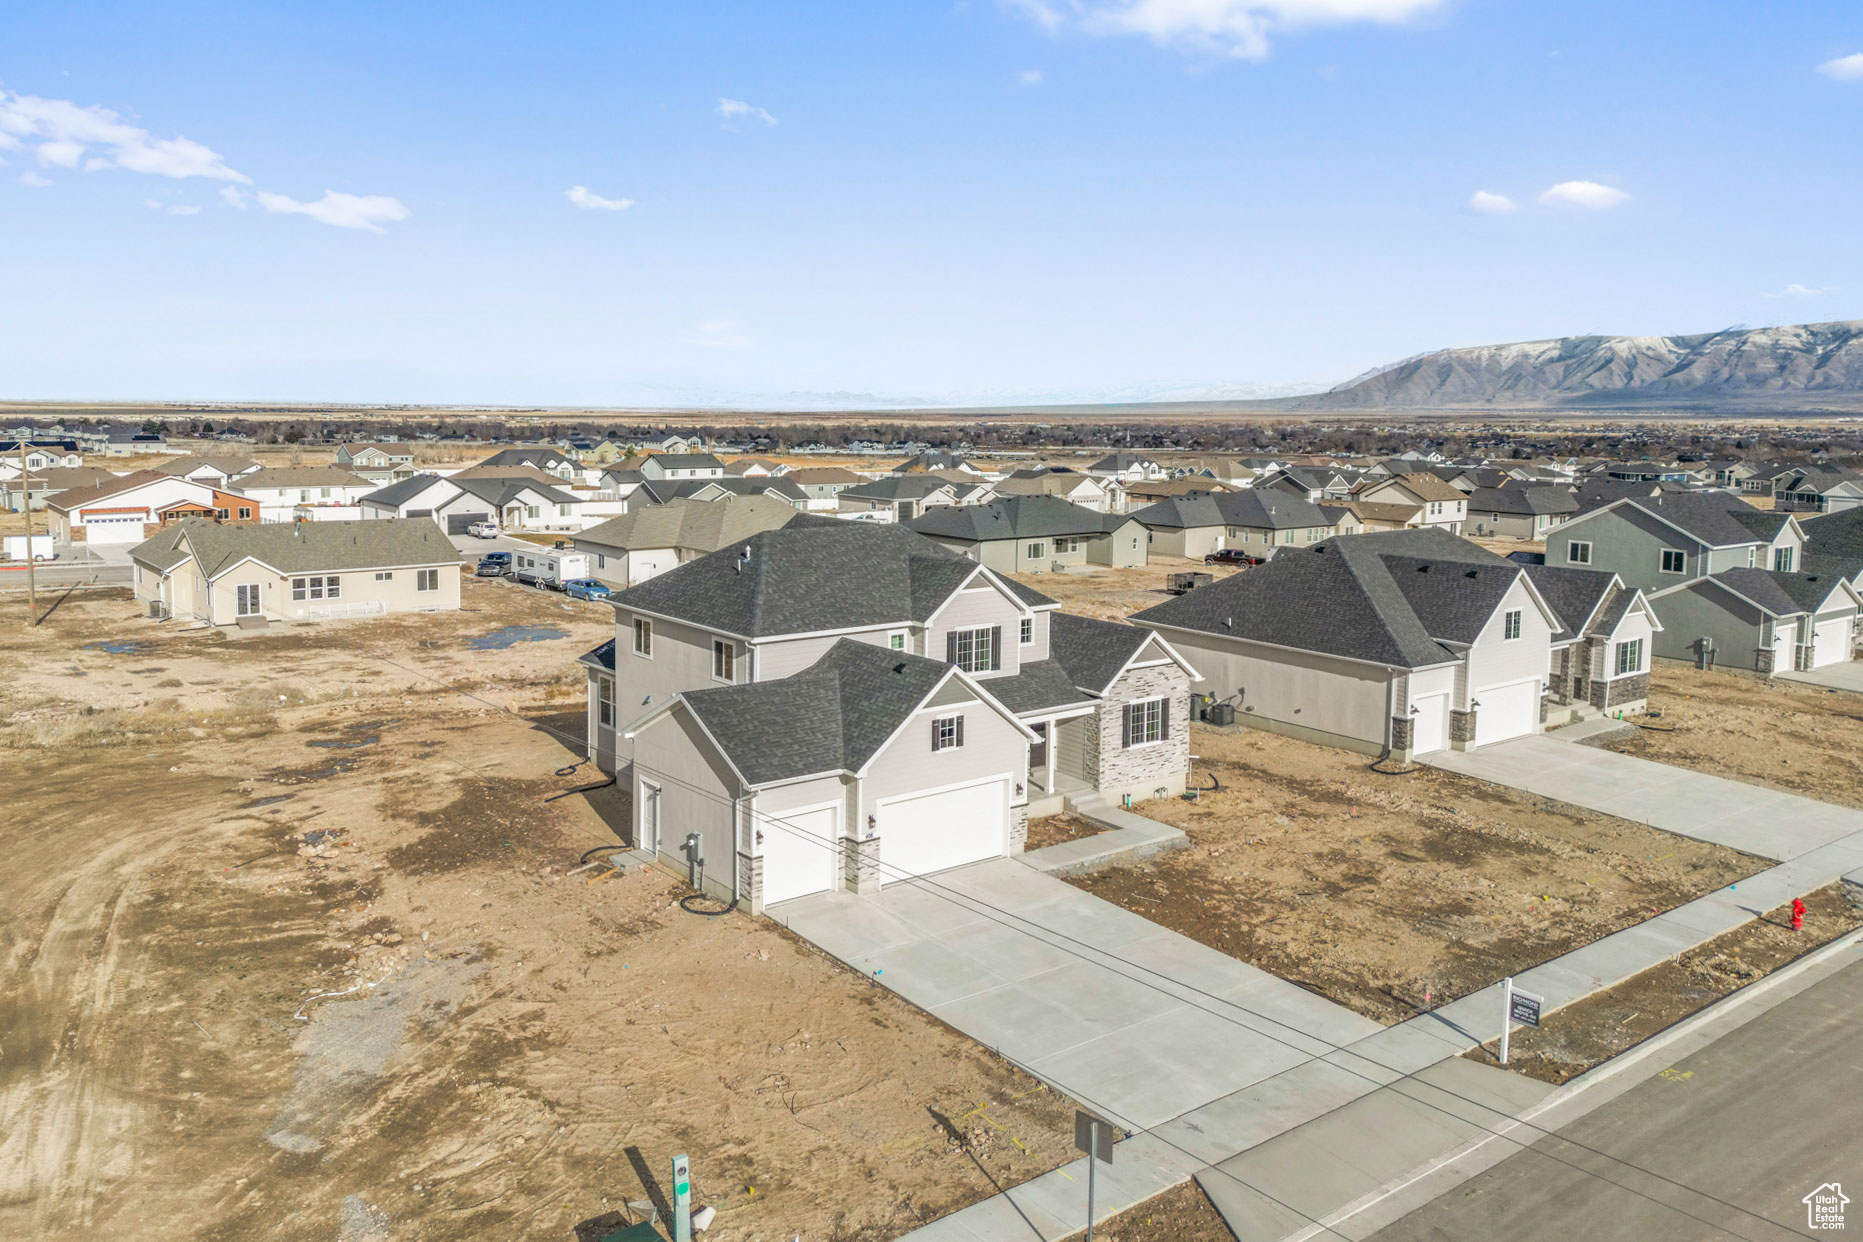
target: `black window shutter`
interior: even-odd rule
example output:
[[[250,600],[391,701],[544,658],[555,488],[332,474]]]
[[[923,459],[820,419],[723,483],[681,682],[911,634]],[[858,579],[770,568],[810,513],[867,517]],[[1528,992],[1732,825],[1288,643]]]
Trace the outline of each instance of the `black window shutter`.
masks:
[[[1171,699],[1167,697],[1160,701],[1160,740],[1168,739],[1170,735]]]
[[[947,662],[953,664],[957,663],[957,654],[958,644],[956,631],[947,633]]]
[[[1002,644],[1001,640],[1002,630],[1001,626],[993,626],[991,632],[990,670],[994,671],[1001,669],[1001,650]]]
[[[1128,748],[1132,745],[1134,705],[1126,704],[1122,709],[1123,734],[1122,739],[1122,746]]]
[[[931,722],[931,743],[933,752],[939,750],[940,730],[940,721],[935,717]]]
[[[954,745],[958,747],[962,747],[964,743],[964,716],[960,715],[955,718],[955,740]]]

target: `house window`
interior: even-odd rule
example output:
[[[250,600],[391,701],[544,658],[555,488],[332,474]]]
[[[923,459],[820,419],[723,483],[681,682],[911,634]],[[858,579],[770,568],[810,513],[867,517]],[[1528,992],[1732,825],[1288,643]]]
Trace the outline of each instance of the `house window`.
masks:
[[[526,506],[526,516],[530,519],[534,520],[540,518],[540,506],[534,505]]]
[[[605,568],[606,566],[605,554],[598,553],[596,558],[597,564],[597,568]]]
[[[713,640],[713,679],[729,683],[734,680],[735,658],[735,644],[725,640]]]
[[[1568,541],[1568,563],[1575,565],[1589,565],[1592,560],[1592,544],[1587,541]]]
[[[1291,545],[1294,541],[1294,531],[1290,529],[1283,532],[1281,542],[1285,545]]]
[[[1077,536],[1057,537],[1054,542],[1054,547],[1057,554],[1077,551],[1083,543],[1082,537]]]
[[[896,651],[901,651],[905,650],[906,644],[906,635],[903,633],[894,633],[889,636],[889,648]]]
[[[950,632],[947,638],[947,661],[954,664],[962,671],[974,673],[1000,668],[999,627],[978,627]]]
[[[1794,567],[1794,549],[1790,547],[1783,547],[1774,549],[1773,562],[1773,568],[1775,572],[1792,572]]]
[[[559,516],[566,517],[570,516],[570,512],[571,506],[566,503],[559,503],[557,507]]]
[[[1046,555],[1046,545],[1041,542],[1032,542],[1028,545],[1027,556],[1031,559],[1040,559]]]
[[[374,574],[374,579],[379,582],[392,580],[393,576],[392,571],[379,571]]]
[[[1686,555],[1682,551],[1670,549],[1663,549],[1660,554],[1660,570],[1664,573],[1680,574],[1685,572]]]
[[[935,752],[963,747],[964,730],[963,723],[965,718],[961,715],[934,718],[932,722],[932,748]]]
[[[417,573],[417,592],[434,592],[439,590],[439,569],[419,569]]]
[[[1749,546],[1747,554],[1747,567],[1755,567],[1757,563],[1757,549]]]
[[[596,680],[597,694],[597,709],[598,723],[605,727],[614,727],[615,721],[614,685],[613,679],[599,676]]]
[[[1167,699],[1153,698],[1126,704],[1124,711],[1124,745],[1129,748],[1158,743],[1168,737],[1168,716]]]
[[[643,618],[636,618],[633,623],[633,651],[637,654],[651,659],[653,634],[651,621]]]
[[[1019,645],[1031,645],[1034,641],[1034,623],[1032,618],[1022,618],[1019,627]]]
[[[330,487],[324,487],[320,489],[320,499],[329,499],[332,493]]]
[[[1639,672],[1642,666],[1641,652],[1642,640],[1636,639],[1617,644],[1616,675],[1622,676]]]
[[[1516,640],[1521,637],[1523,612],[1519,610],[1510,610],[1504,614],[1504,640]]]
[[[243,506],[238,508],[238,515],[241,520],[249,520],[252,516],[252,509],[248,506]]]

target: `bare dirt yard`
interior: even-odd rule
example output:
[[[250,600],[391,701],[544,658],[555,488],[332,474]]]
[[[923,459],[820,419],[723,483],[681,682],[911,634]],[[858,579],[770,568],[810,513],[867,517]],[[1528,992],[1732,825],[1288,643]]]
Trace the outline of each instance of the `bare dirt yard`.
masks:
[[[1841,881],[1807,895],[1805,928],[1793,931],[1789,904],[1607,990],[1546,1016],[1538,1028],[1519,1027],[1510,1037],[1509,1069],[1557,1085],[1653,1036],[1701,1008],[1748,985],[1863,924],[1863,892]],[[1469,1051],[1465,1056],[1489,1065],[1497,1064],[1498,1040]]]
[[[770,1241],[887,1239],[1071,1157],[1071,1106],[990,1054],[770,925],[739,914],[707,920],[676,908],[682,885],[656,870],[574,872],[589,849],[616,846],[627,813],[614,789],[546,800],[593,779],[577,762],[584,691],[574,657],[613,632],[608,609],[506,584],[467,579],[464,612],[342,622],[235,640],[140,619],[124,590],[72,594],[36,630],[22,627],[23,603],[0,601],[0,748],[8,800],[0,899],[0,1236],[39,1239],[565,1239],[620,1219],[624,1203],[664,1195],[672,1155],[690,1153],[697,1200],[719,1209],[711,1238]]]
[[[1094,1235],[1096,1242],[1234,1242],[1235,1236],[1197,1183],[1190,1181],[1166,1191],[1096,1225]],[[1072,1237],[1084,1238],[1084,1231]]]
[[[1081,572],[1010,575],[1016,579],[1056,600],[1070,613],[1110,620],[1123,620],[1134,613],[1172,598],[1165,585],[1171,574],[1182,572],[1208,572],[1218,579],[1239,571],[1230,566],[1205,566],[1200,560],[1154,556],[1146,566],[1124,569],[1095,566]]]
[[[1767,867],[1764,860],[1430,768],[1394,777],[1370,772],[1367,758],[1250,729],[1217,730],[1198,725],[1192,738],[1194,784],[1218,778],[1222,792],[1144,803],[1140,812],[1186,830],[1189,848],[1069,880],[1082,888],[1208,945],[1316,991],[1378,1021],[1391,1023],[1494,982]]]
[[[1649,730],[1609,743],[1610,749],[1750,783],[1764,785],[1824,801],[1863,808],[1863,696],[1781,680],[1769,682],[1750,674],[1704,671],[1662,661],[1654,666],[1649,704],[1661,717],[1643,722],[1671,732]]]

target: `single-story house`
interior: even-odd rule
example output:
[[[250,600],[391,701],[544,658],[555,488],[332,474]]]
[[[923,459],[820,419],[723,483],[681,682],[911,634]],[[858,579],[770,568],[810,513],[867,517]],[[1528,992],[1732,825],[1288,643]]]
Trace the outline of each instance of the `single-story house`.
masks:
[[[668,503],[682,499],[706,501],[757,496],[778,500],[800,510],[807,507],[807,497],[800,487],[787,476],[763,476],[725,477],[685,480],[661,480],[645,479],[628,497],[625,511],[632,512],[641,507]]]
[[[1148,534],[1134,516],[1101,513],[1049,496],[1011,496],[980,505],[938,507],[906,522],[912,530],[995,571],[1037,573],[1092,563],[1120,568],[1146,564]]]
[[[888,473],[895,475],[915,474],[933,471],[955,470],[981,479],[983,472],[973,465],[961,454],[943,450],[928,450],[916,454],[894,465]]]
[[[1070,471],[1029,471],[1018,472],[992,485],[993,499],[1020,496],[1051,496],[1081,507],[1103,512],[1113,511],[1117,504],[1118,486],[1086,474]]]
[[[838,512],[849,516],[872,515],[887,521],[906,521],[938,507],[961,505],[959,494],[964,486],[919,473],[893,475],[843,489],[837,496]],[[982,487],[973,487],[970,491],[981,492]]]
[[[687,561],[737,543],[763,530],[778,529],[803,516],[792,504],[771,497],[753,496],[708,500],[678,499],[661,506],[652,506],[597,524],[573,536],[575,550],[592,556],[592,576],[612,586],[627,587],[646,580]]]
[[[1128,507],[1141,508],[1165,500],[1186,496],[1215,494],[1233,490],[1230,485],[1206,476],[1189,475],[1183,477],[1152,480],[1114,481],[1111,486],[1118,489]]]
[[[493,467],[531,466],[559,480],[576,480],[582,476],[582,468],[580,464],[556,448],[547,445],[509,448],[497,451],[475,465],[480,468]]]
[[[377,484],[347,470],[331,466],[283,467],[261,469],[239,477],[233,490],[259,501],[262,506],[275,509],[298,507],[344,507],[357,505],[361,498],[377,490]]]
[[[209,485],[151,471],[136,471],[92,486],[68,489],[46,502],[47,524],[55,543],[139,543],[155,533],[163,523],[163,513],[179,505],[191,505],[202,512],[215,510],[216,489]],[[228,514],[237,520],[237,503]]]
[[[1097,478],[1115,480],[1123,485],[1141,482],[1166,479],[1170,472],[1156,460],[1144,455],[1125,452],[1114,452],[1097,460],[1087,467],[1087,473]]]
[[[1330,516],[1318,505],[1288,493],[1265,488],[1202,494],[1169,499],[1133,512],[1131,516],[1147,528],[1152,554],[1200,559],[1222,548],[1237,548],[1268,559],[1283,548],[1310,545],[1338,533]]]
[[[1239,723],[1360,752],[1408,757],[1450,748],[1470,749],[1540,732],[1555,639],[1573,628],[1550,604],[1524,568],[1438,528],[1339,537],[1279,555],[1265,566],[1220,580],[1135,614],[1132,622],[1160,631],[1202,676],[1201,691],[1233,707]]]
[[[791,468],[785,463],[771,459],[752,456],[737,458],[726,464],[724,468],[726,473],[734,477],[764,477],[785,475],[789,473]]]
[[[868,481],[863,476],[841,467],[809,467],[788,471],[784,476],[787,481],[800,488],[805,495],[807,508],[812,511],[834,512],[839,509],[839,493]]]
[[[456,549],[430,520],[404,519],[365,523],[294,523],[235,526],[200,520],[182,521],[131,549],[134,594],[152,616],[200,619],[215,625],[251,624],[253,620],[300,622],[411,611],[456,610],[460,600],[460,560]]]
[[[230,488],[238,480],[260,470],[260,464],[249,459],[229,457],[217,458],[189,456],[180,456],[151,467],[154,473],[183,478],[225,490]]]
[[[16,512],[23,510],[28,502],[35,511],[45,508],[50,499],[71,489],[96,487],[110,482],[118,476],[101,467],[79,466],[48,469],[10,478],[0,485],[0,509]]]
[[[709,453],[656,453],[643,458],[639,467],[644,479],[650,482],[663,481],[681,482],[705,479],[718,479],[726,477],[726,468],[719,459]]]
[[[1860,597],[1855,586],[1840,574],[1782,573],[1756,568],[1731,568],[1653,593],[1649,601],[1663,623],[1655,654],[1701,667],[1722,667],[1756,671],[1763,674],[1816,668],[1854,660]]]
[[[1467,515],[1473,534],[1525,540],[1540,540],[1578,510],[1578,503],[1571,489],[1561,486],[1512,486],[1478,488],[1468,494]]]

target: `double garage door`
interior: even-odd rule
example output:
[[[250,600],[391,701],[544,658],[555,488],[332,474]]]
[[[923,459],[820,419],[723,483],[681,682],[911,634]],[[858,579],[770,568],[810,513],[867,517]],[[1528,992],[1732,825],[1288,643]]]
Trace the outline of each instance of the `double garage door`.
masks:
[[[1475,692],[1471,698],[1480,705],[1476,712],[1476,747],[1538,732],[1541,683],[1536,679],[1506,685],[1485,688]]]
[[[139,513],[130,515],[87,515],[83,523],[86,541],[95,544],[141,543],[145,538],[146,514]]]
[[[1853,654],[1852,620],[1849,616],[1817,622],[1812,657],[1812,668],[1821,667],[1850,660]]]
[[[978,861],[1005,856],[1008,849],[1009,803],[1007,778],[998,777],[945,790],[883,801],[877,807],[882,883],[892,883]],[[762,824],[763,898],[767,905],[834,888],[840,856],[840,806],[830,805],[800,811],[772,813]]]

